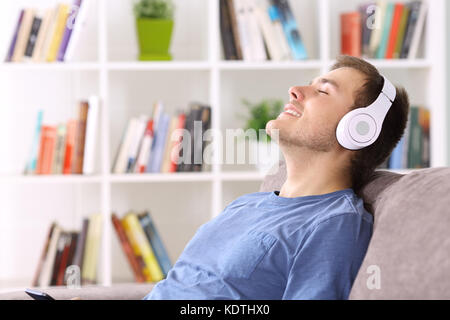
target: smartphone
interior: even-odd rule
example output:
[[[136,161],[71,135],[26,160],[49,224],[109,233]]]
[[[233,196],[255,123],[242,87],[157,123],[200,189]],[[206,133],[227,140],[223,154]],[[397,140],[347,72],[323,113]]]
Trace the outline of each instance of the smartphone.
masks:
[[[24,291],[31,297],[36,300],[55,300],[55,299],[46,293],[37,290],[27,289]]]

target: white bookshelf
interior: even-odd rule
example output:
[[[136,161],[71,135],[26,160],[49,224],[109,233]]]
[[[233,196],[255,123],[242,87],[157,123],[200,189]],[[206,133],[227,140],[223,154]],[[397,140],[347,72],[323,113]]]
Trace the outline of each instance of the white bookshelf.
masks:
[[[104,285],[134,280],[109,219],[112,211],[122,215],[129,209],[139,210],[150,209],[173,263],[198,227],[222,211],[229,202],[243,194],[257,191],[264,176],[249,165],[212,165],[211,172],[170,174],[114,175],[110,170],[123,131],[130,117],[144,113],[150,115],[154,101],[161,99],[172,114],[179,108],[186,108],[189,101],[201,101],[212,105],[212,128],[221,130],[241,128],[244,123],[236,118],[236,113],[243,111],[242,97],[252,101],[274,97],[288,100],[288,87],[308,82],[313,78],[328,71],[339,51],[339,12],[354,10],[360,1],[317,0],[290,1],[311,59],[304,61],[253,63],[238,61],[224,61],[220,41],[218,0],[178,0],[172,49],[174,62],[136,62],[137,46],[130,0],[88,0],[94,1],[77,61],[71,63],[37,64],[0,64],[0,148],[9,152],[0,159],[0,289],[30,285],[50,222],[54,219],[67,229],[80,229],[82,217],[98,212],[103,214],[103,237],[98,271],[100,283]],[[44,108],[44,123],[55,124],[74,116],[78,101],[92,94],[98,95],[102,102],[101,122],[95,174],[91,176],[22,176],[21,172],[27,160],[38,108]],[[445,0],[432,0],[419,59],[413,60],[371,60],[393,82],[406,86],[413,104],[431,107],[431,158],[433,167],[447,165],[447,132],[445,58]],[[58,0],[7,0],[0,3],[0,46],[8,45],[19,8],[30,6],[47,7]]]

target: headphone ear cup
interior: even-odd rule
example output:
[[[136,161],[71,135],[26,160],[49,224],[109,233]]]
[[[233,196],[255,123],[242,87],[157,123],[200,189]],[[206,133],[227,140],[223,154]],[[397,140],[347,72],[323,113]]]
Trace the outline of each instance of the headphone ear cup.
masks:
[[[360,108],[347,113],[340,121],[336,130],[336,136],[340,145],[347,149],[354,150],[358,150],[368,146],[375,141],[374,137],[376,133],[377,129],[376,121],[368,114],[366,112],[365,108]]]

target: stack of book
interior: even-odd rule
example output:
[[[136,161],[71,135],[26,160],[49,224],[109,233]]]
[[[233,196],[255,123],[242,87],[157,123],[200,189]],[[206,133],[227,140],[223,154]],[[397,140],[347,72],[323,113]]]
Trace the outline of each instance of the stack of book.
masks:
[[[409,3],[396,3],[385,0],[380,0],[375,3],[369,3],[360,6],[358,11],[350,12],[341,14],[341,53],[358,57],[378,59],[413,59],[417,58],[420,43],[427,15],[428,5],[426,1],[413,1]]]
[[[392,153],[389,159],[388,166],[389,169],[408,169],[425,168],[430,167],[430,110],[423,107],[412,106],[410,110],[407,126],[404,135]]]
[[[171,117],[164,109],[163,103],[159,102],[155,104],[152,117],[144,115],[130,119],[124,133],[114,161],[112,172],[117,174],[130,173],[162,173],[196,171],[202,171],[207,168],[203,160],[203,151],[206,147],[206,142],[203,135],[211,126],[211,107],[197,103],[191,103],[189,112],[178,111],[177,115]]]
[[[156,282],[166,277],[172,266],[170,259],[149,212],[148,211],[138,214],[134,212],[129,212],[120,220],[116,214],[112,214],[112,221],[117,234],[125,254],[129,262],[134,274],[136,282]]]
[[[42,287],[66,285],[67,281],[66,271],[69,266],[77,266],[80,270],[78,283],[83,284],[93,284],[97,282],[97,268],[101,237],[102,223],[101,214],[94,214],[88,218],[84,218],[81,231],[67,231],[62,228],[55,222],[51,224],[44,246],[33,281],[32,286],[36,287],[38,286]]]
[[[308,58],[307,52],[290,6],[288,0],[220,0],[220,25],[222,42],[225,60],[263,61],[268,60],[280,61],[289,60],[303,60]]]
[[[40,62],[71,61],[84,24],[87,16],[87,10],[88,4],[93,1],[85,0],[74,0],[72,5],[61,3],[55,7],[40,11],[34,8],[26,8],[21,10],[19,16],[5,60],[7,62]]]
[[[91,96],[88,101],[81,101],[79,105],[79,112],[78,119],[71,119],[56,126],[42,124],[43,118],[43,111],[39,111],[33,140],[31,153],[25,169],[25,174],[93,174],[95,166],[95,159],[99,111],[99,99],[95,96]]]

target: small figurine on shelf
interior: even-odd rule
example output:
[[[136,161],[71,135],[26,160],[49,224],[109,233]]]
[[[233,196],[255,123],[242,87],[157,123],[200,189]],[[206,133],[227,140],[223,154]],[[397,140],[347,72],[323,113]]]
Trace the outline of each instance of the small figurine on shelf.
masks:
[[[136,18],[136,24],[138,39],[140,50],[139,61],[158,60],[172,60],[172,57],[169,51],[173,28],[174,21],[173,20],[174,6],[171,0],[139,0],[134,7],[134,11]]]

